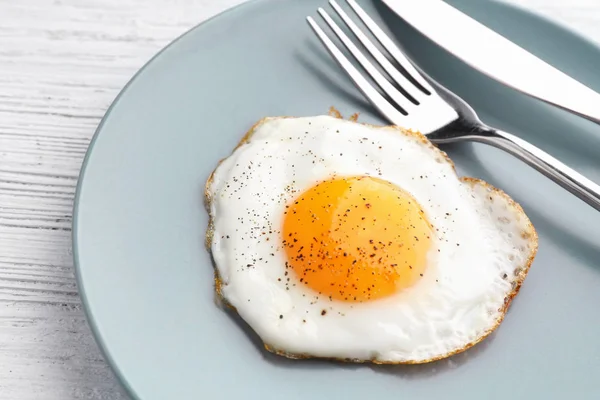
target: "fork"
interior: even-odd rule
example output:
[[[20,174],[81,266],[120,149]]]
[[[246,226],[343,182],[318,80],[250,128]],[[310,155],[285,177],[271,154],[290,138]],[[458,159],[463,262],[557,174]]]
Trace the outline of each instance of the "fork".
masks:
[[[491,127],[483,123],[469,104],[418,69],[411,62],[364,10],[353,0],[346,0],[353,11],[387,52],[396,65],[374,45],[367,36],[338,4],[335,0],[330,0],[329,4],[358,40],[384,70],[388,77],[384,76],[342,30],[323,8],[318,9],[319,14],[337,37],[380,89],[376,89],[348,59],[311,17],[306,17],[309,25],[332,56],[364,95],[381,113],[392,124],[408,129],[419,131],[427,137],[432,143],[441,144],[468,140],[487,144],[503,150],[517,157],[596,209],[600,211],[600,186],[542,150],[512,134]]]

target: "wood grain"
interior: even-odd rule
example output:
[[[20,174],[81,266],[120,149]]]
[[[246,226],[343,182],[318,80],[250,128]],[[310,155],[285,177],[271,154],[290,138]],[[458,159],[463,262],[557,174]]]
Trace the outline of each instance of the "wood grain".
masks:
[[[243,0],[0,0],[0,399],[36,400],[99,399],[123,399],[127,397],[100,354],[85,320],[73,274],[70,234],[72,201],[81,163],[89,142],[100,119],[121,88],[146,61],[170,41],[204,19]],[[568,23],[600,43],[600,6],[596,0],[528,0],[519,2]]]
[[[90,1],[68,0],[2,0],[0,7],[0,399],[122,399],[126,397],[96,346],[83,314],[73,273],[70,234],[72,201],[81,163],[89,142],[100,119],[121,88],[144,63],[166,44],[199,22],[242,0],[151,0],[102,0]]]

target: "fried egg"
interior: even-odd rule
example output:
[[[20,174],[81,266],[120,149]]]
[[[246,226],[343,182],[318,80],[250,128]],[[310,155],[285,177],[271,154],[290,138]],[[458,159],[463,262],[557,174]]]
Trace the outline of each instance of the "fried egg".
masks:
[[[440,359],[464,350],[481,341],[499,325],[524,279],[537,250],[537,234],[522,208],[501,191],[477,179],[459,178],[449,157],[420,134],[394,127],[377,127],[327,116],[295,118],[264,118],[254,126],[229,157],[220,162],[206,184],[206,203],[210,216],[207,243],[214,258],[217,294],[259,335],[268,350],[292,358],[318,357],[381,363],[422,363]]]

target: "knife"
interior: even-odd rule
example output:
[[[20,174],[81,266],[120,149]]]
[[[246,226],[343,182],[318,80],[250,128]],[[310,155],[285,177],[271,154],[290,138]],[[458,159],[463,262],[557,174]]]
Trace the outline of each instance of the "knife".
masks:
[[[413,27],[441,47],[472,67],[492,78],[506,85],[526,94],[579,115],[600,125],[600,94],[535,56],[516,44],[441,0],[382,0],[388,7]]]

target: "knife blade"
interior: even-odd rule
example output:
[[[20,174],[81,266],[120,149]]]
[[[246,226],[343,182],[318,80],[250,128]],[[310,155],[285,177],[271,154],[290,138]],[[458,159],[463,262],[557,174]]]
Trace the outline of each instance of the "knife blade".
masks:
[[[542,60],[521,47],[445,2],[441,0],[382,0],[389,8],[413,27],[441,47],[477,70],[502,83],[526,94],[579,115],[600,124],[600,94]]]

